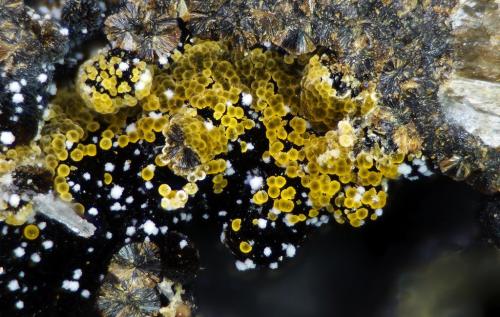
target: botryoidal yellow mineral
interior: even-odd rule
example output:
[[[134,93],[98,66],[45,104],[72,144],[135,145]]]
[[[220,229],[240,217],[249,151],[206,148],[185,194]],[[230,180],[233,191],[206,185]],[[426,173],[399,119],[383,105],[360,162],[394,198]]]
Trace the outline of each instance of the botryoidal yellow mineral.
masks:
[[[348,68],[325,55],[284,55],[272,49],[257,48],[243,53],[231,51],[224,42],[196,40],[171,54],[169,63],[161,66],[149,64],[127,52],[117,49],[100,51],[81,66],[75,87],[60,89],[49,109],[39,143],[46,168],[52,173],[54,192],[81,214],[95,213],[95,201],[86,195],[97,190],[104,201],[98,207],[112,211],[151,205],[172,212],[196,212],[192,202],[216,200],[224,201],[230,211],[213,210],[225,216],[224,239],[236,254],[268,263],[283,253],[294,256],[294,239],[276,248],[257,241],[274,230],[286,230],[292,236],[310,226],[319,226],[331,217],[339,223],[358,227],[381,216],[388,199],[388,181],[413,172],[405,160],[420,160],[420,143],[407,127],[395,128],[395,119],[379,105],[374,83],[358,81]],[[125,192],[136,192],[137,195],[126,197]],[[253,263],[247,262],[242,267],[252,267]]]

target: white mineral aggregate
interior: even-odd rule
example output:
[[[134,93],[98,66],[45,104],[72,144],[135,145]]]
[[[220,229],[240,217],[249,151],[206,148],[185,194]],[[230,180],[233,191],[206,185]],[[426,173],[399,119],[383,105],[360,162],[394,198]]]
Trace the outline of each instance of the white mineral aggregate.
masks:
[[[209,121],[204,121],[204,127],[209,131],[213,130],[214,126],[212,122],[213,121],[207,120]]]
[[[264,183],[264,181],[263,177],[259,176],[251,176],[247,178],[249,184],[252,192],[255,192],[261,189]]]
[[[21,247],[18,247],[13,250],[15,256],[18,257],[23,257],[25,254],[25,249]]]
[[[243,261],[237,260],[235,263],[236,268],[240,271],[245,271],[250,269],[254,269],[256,266],[256,264],[250,259],[246,259]]]
[[[13,292],[20,289],[20,286],[17,280],[18,279],[13,279],[15,280],[12,280],[8,283],[7,288],[12,292]]]
[[[72,205],[56,197],[51,193],[47,194],[39,194],[33,197],[32,202],[35,211],[44,215],[49,218],[54,220],[64,225],[79,236],[87,238],[93,235],[96,229],[94,225],[81,217],[74,210]]]
[[[108,162],[106,163],[105,164],[105,171],[108,172],[113,172],[115,168],[115,165],[113,163],[109,162]]]
[[[116,200],[120,199],[124,190],[124,188],[118,185],[114,185],[111,189],[110,194],[111,198],[115,199]]]
[[[160,226],[160,231],[162,234],[166,234],[168,230],[168,226],[162,226],[161,228]]]
[[[136,230],[134,226],[130,226],[126,228],[126,235],[129,236],[133,236],[135,234]]]
[[[53,241],[49,240],[46,240],[42,242],[42,247],[47,250],[51,249],[52,248],[54,244],[53,245]]]
[[[164,65],[168,63],[168,61],[167,57],[163,56],[161,56],[158,58],[158,62],[162,65]]]
[[[122,71],[127,71],[129,68],[129,64],[125,62],[120,62],[119,65],[119,69]]]
[[[174,93],[173,90],[169,89],[167,89],[164,93],[167,99],[168,100],[172,99],[174,97]]]
[[[253,98],[251,94],[246,93],[242,93],[242,98],[241,103],[242,101],[242,105],[246,106],[250,106],[252,104]]]
[[[145,71],[140,75],[139,80],[135,84],[134,86],[135,90],[140,91],[145,89],[147,85],[151,83],[152,79],[152,75],[149,69],[145,69]]]
[[[37,253],[33,253],[30,257],[31,261],[35,263],[39,263],[41,260],[41,258],[39,254]]]
[[[131,161],[130,160],[126,160],[123,167],[123,171],[128,171],[130,168]]]
[[[2,144],[9,145],[14,143],[15,139],[15,138],[14,134],[10,131],[4,131],[0,132],[0,141]]]
[[[82,275],[83,274],[81,269],[75,269],[73,272],[73,279],[75,280],[79,280]]]
[[[113,211],[118,211],[122,210],[122,205],[120,203],[116,202],[114,202],[113,205],[110,206],[110,210]]]
[[[407,176],[411,174],[412,170],[411,166],[405,163],[403,163],[398,166],[398,173],[406,177]]]
[[[81,295],[83,298],[87,298],[87,300],[90,296],[90,294],[89,290],[85,289],[81,291]]]
[[[41,83],[45,83],[46,82],[48,78],[47,74],[43,73],[42,73],[37,76],[37,80]]]
[[[265,229],[267,226],[267,220],[262,218],[260,218],[257,220],[257,224],[260,229]]]
[[[68,290],[72,292],[74,292],[78,291],[79,287],[80,286],[78,281],[66,280],[64,280],[61,287],[64,289]]]
[[[94,216],[98,215],[98,211],[95,207],[91,207],[88,211],[88,215],[89,214],[93,216]]]
[[[286,255],[289,257],[294,257],[296,253],[296,249],[294,245],[290,244],[288,244],[286,248]]]
[[[154,222],[150,220],[147,220],[143,225],[143,231],[148,235],[157,235],[159,231],[159,230]]]
[[[188,243],[187,241],[183,239],[183,240],[180,241],[179,244],[180,249],[184,249],[188,244]]]
[[[272,251],[270,247],[265,247],[263,251],[263,254],[267,257],[269,257],[272,253]]]
[[[8,90],[13,93],[19,93],[21,90],[21,86],[18,81],[13,81],[8,84]]]
[[[230,161],[228,160],[226,160],[226,166],[225,175],[230,176],[235,174],[235,171]]]
[[[19,205],[21,199],[19,195],[17,194],[11,194],[8,201],[9,203],[12,207],[17,208]]]
[[[12,102],[17,104],[20,103],[24,102],[24,96],[20,93],[15,93],[12,97]]]
[[[49,88],[48,90],[49,94],[53,95],[53,96],[57,94],[57,86],[54,84],[50,84]]]
[[[137,127],[136,129],[136,125],[135,123],[131,123],[128,125],[127,126],[125,130],[126,133],[128,133],[136,131]]]

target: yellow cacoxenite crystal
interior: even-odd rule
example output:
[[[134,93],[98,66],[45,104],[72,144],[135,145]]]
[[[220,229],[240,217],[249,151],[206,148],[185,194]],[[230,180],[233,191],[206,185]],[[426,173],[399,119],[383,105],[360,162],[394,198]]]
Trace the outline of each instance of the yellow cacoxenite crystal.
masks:
[[[71,168],[71,161],[78,162],[86,156],[95,156],[97,151],[126,147],[131,143],[165,141],[160,153],[139,172],[145,183],[156,177],[155,168],[169,168],[176,174],[187,179],[187,184],[178,189],[171,189],[167,179],[157,190],[163,208],[169,210],[182,208],[198,190],[197,182],[210,175],[213,193],[222,193],[229,184],[226,174],[228,163],[225,158],[230,142],[239,142],[243,156],[253,147],[241,139],[247,132],[258,127],[265,132],[267,150],[261,153],[263,160],[275,165],[281,173],[267,177],[262,188],[252,193],[250,203],[271,209],[267,218],[273,222],[281,212],[290,225],[318,216],[321,209],[330,212],[339,223],[347,222],[356,227],[362,225],[368,218],[375,220],[379,210],[385,206],[387,198],[387,180],[398,177],[398,165],[402,163],[407,153],[407,148],[399,152],[386,147],[382,138],[372,131],[370,118],[378,108],[376,95],[370,85],[353,97],[349,94],[339,96],[332,84],[331,72],[320,56],[292,58],[271,50],[255,49],[242,56],[232,54],[223,42],[197,41],[196,44],[186,44],[183,53],[176,51],[172,54],[173,63],[161,70],[136,60],[127,68],[121,64],[127,57],[113,55],[112,51],[94,58],[83,67],[78,84],[84,100],[72,101],[74,112],[80,116],[72,116],[64,105],[68,92],[63,90],[56,98],[48,119],[48,129],[41,136],[47,163],[57,173],[55,182],[58,192],[71,201],[65,178]],[[88,144],[87,135],[105,127],[96,144]],[[152,78],[141,90],[135,85],[148,70]],[[297,198],[304,192],[307,196],[307,207]],[[358,85],[343,67],[350,85]],[[77,144],[70,152],[66,150],[67,141]],[[242,223],[234,220],[231,226],[236,232]],[[242,245],[243,250],[251,252],[251,245]],[[104,104],[102,100],[123,99]],[[135,101],[128,103],[124,100],[131,97]],[[93,90],[97,83],[102,91]],[[245,95],[251,97],[250,101],[243,99]],[[134,117],[132,130],[129,123]],[[105,181],[112,183],[112,176]],[[56,124],[62,119],[65,124]],[[111,117],[104,113],[115,113]],[[109,97],[100,97],[104,93]]]
[[[117,112],[120,108],[136,106],[139,100],[143,99],[149,95],[152,84],[153,76],[153,68],[136,58],[128,58],[126,51],[112,50],[104,50],[83,64],[80,68],[77,81],[77,88],[82,98],[87,106],[99,113],[106,114],[112,114]]]

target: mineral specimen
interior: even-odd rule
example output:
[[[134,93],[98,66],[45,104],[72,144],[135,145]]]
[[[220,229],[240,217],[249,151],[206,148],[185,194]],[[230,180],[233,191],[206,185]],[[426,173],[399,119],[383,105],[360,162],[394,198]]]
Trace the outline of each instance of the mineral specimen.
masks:
[[[188,29],[197,37],[217,39],[230,39],[235,46],[241,48],[250,48],[258,44],[271,43],[295,53],[300,54],[312,52],[316,47],[313,37],[312,22],[315,4],[309,1],[189,1],[186,8],[187,10],[184,19],[188,21]]]
[[[111,261],[108,274],[103,284],[98,301],[98,305],[104,316],[139,316],[148,315],[160,309],[160,301],[159,292],[154,286],[159,282],[161,267],[159,248],[151,242],[128,244],[121,248]]]
[[[387,201],[388,181],[411,173],[412,168],[402,162],[407,157],[417,163],[421,155],[419,143],[409,129],[392,133],[396,120],[378,104],[378,97],[370,81],[363,85],[349,67],[322,55],[303,56],[300,60],[271,50],[255,49],[245,54],[231,54],[222,42],[198,41],[184,46],[184,52],[175,52],[169,65],[159,68],[128,56],[133,53],[116,50],[100,53],[82,66],[76,88],[83,100],[70,91],[61,90],[54,100],[41,139],[42,149],[46,156],[46,163],[54,173],[54,187],[62,199],[75,203],[79,210],[115,214],[132,209],[167,209],[166,222],[175,227],[176,218],[187,212],[193,217],[201,207],[222,218],[223,240],[238,258],[238,268],[245,269],[260,264],[275,267],[286,257],[292,257],[310,230],[328,222],[331,215],[338,222],[358,227],[381,216]],[[134,85],[137,97],[125,107],[123,100],[132,100],[116,92],[122,84]],[[132,70],[120,70],[121,63],[127,64]],[[145,76],[149,82],[137,88]],[[118,83],[116,78],[130,78]]]
[[[112,258],[107,275],[101,288],[97,304],[103,316],[138,316],[161,315],[166,317],[189,316],[194,305],[184,298],[184,286],[169,276],[162,275],[162,261],[159,247],[151,241],[145,241],[141,243],[134,243],[123,246]],[[170,259],[183,259],[182,252],[178,252],[168,244],[164,258],[166,262]],[[184,258],[184,264],[189,266],[197,266],[197,257]],[[169,237],[176,239],[180,236],[172,232]],[[198,268],[196,267],[194,271],[190,272],[191,277],[195,275]],[[162,307],[162,302],[168,303]]]
[[[498,151],[498,4],[483,0],[418,2],[412,1],[232,1],[164,0],[88,1],[84,0],[48,1],[35,10],[16,0],[0,1],[0,219],[2,226],[0,243],[10,242],[5,254],[9,265],[0,264],[0,274],[7,278],[9,311],[62,315],[59,302],[72,301],[77,291],[79,300],[97,300],[96,311],[105,316],[190,316],[194,307],[185,287],[195,276],[199,267],[198,252],[183,233],[196,217],[220,224],[220,239],[234,254],[238,271],[264,267],[275,269],[288,258],[294,257],[311,232],[331,221],[357,228],[381,217],[390,198],[390,183],[402,177],[412,180],[433,174],[427,163],[457,180],[465,180],[484,192],[498,193],[500,158]],[[498,198],[494,195],[480,217],[488,236],[498,242]],[[68,53],[84,56],[74,82],[54,84],[55,62],[62,71],[71,73]],[[35,301],[39,307],[24,307],[25,289],[49,291],[52,302]],[[104,32],[110,45],[85,55],[76,49]],[[71,248],[72,259],[56,262]],[[19,281],[26,271],[36,279]],[[88,272],[94,272],[93,278],[79,279]],[[69,231],[52,224],[61,222]],[[101,281],[96,272],[107,273]]]
[[[129,51],[137,53],[138,57],[150,61],[157,59],[166,59],[172,49],[176,47],[180,40],[181,32],[178,26],[175,1],[165,0],[131,0],[126,2],[119,12],[108,17],[105,22],[105,31],[109,40],[113,46]]]

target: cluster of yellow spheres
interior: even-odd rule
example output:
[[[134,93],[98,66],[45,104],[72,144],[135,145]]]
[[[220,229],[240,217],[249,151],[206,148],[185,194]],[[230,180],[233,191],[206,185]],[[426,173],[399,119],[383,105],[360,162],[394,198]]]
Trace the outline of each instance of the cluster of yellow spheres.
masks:
[[[114,49],[102,51],[81,66],[78,81],[78,88],[81,95],[87,106],[99,113],[105,114],[116,113],[120,108],[136,106],[138,102],[149,95],[153,77],[152,70],[145,62],[135,58],[129,58],[126,51]]]
[[[378,112],[377,97],[370,84],[354,96],[347,93],[340,95],[332,83],[332,69],[344,72],[342,79],[347,87],[360,87],[346,66],[328,65],[319,55],[285,56],[276,51],[257,48],[243,53],[233,52],[223,42],[197,41],[171,54],[171,63],[160,68],[116,50],[102,51],[82,65],[75,88],[60,89],[49,110],[40,140],[40,145],[47,167],[54,174],[54,188],[61,198],[80,206],[72,197],[68,180],[77,163],[86,157],[97,157],[100,151],[112,151],[142,142],[163,144],[161,152],[152,160],[144,163],[140,175],[145,183],[156,178],[162,207],[167,210],[181,209],[198,190],[197,182],[210,176],[214,195],[222,192],[229,186],[227,172],[230,165],[225,158],[236,143],[243,157],[252,151],[254,142],[265,142],[268,149],[258,154],[261,161],[276,166],[276,174],[268,177],[261,188],[253,193],[250,203],[266,208],[269,221],[284,216],[290,225],[317,217],[321,210],[331,213],[337,222],[359,227],[369,219],[376,220],[387,201],[387,181],[399,177],[398,167],[409,154],[407,150],[387,146],[387,140],[374,132],[372,114]],[[157,179],[157,169],[169,169],[186,180],[184,187],[174,189],[167,179]],[[265,140],[251,140],[246,137],[254,129],[264,130]],[[112,174],[100,175],[105,186],[113,186]],[[240,230],[241,220],[233,219],[232,230]],[[307,194],[307,204],[301,203],[297,196]],[[243,244],[240,251],[249,252],[249,245]]]

